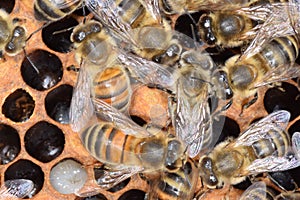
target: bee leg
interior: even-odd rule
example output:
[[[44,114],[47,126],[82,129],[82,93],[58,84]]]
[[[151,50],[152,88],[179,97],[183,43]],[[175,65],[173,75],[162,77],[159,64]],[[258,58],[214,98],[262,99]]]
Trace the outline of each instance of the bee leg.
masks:
[[[169,96],[168,99],[168,114],[170,117],[167,122],[166,125],[166,127],[169,127],[170,124],[171,126],[174,121],[175,123],[175,118],[176,100],[174,96]]]
[[[256,102],[258,98],[258,94],[256,92],[254,96],[251,100],[250,100],[244,104],[242,105],[242,109],[240,114],[238,115],[241,116],[242,116],[244,110],[248,108]]]

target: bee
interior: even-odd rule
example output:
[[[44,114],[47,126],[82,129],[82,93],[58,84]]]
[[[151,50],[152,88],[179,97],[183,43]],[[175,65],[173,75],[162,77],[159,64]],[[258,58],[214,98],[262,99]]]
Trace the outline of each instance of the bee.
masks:
[[[249,32],[244,36],[248,37],[252,37],[253,39],[247,48],[242,55],[243,58],[248,58],[261,51],[269,42],[275,38],[288,36],[291,35],[298,35],[299,29],[299,4],[295,1],[291,1],[281,0],[283,1],[276,2],[270,1],[270,4],[260,3],[252,6],[239,8],[233,12],[244,15],[252,19],[257,20],[262,20],[263,23],[258,24],[254,30]]]
[[[270,114],[257,122],[251,125],[235,140],[229,139],[219,144],[207,155],[202,156],[200,160],[200,175],[206,185],[210,188],[222,187],[225,184],[236,184],[245,180],[246,176],[265,172],[282,171],[300,166],[300,161],[296,153],[291,150],[290,139],[288,134],[285,129],[289,121],[290,115],[288,111],[281,110]]]
[[[1,9],[0,10],[0,20],[1,24],[0,29],[1,29],[0,44],[0,57],[3,57],[5,53],[10,56],[12,56],[16,55],[22,51],[25,46],[26,38],[26,29],[18,23],[18,19],[11,19],[11,18],[7,12]]]
[[[34,187],[34,184],[31,180],[27,179],[14,179],[12,180],[6,180],[4,185],[0,187],[0,199],[12,200],[15,199],[23,198],[31,193]]]
[[[228,99],[234,99],[241,103],[242,111],[246,108],[255,103],[256,99],[257,88],[274,83],[290,79],[290,78],[299,76],[300,71],[298,66],[295,61],[299,53],[298,46],[298,41],[296,37],[292,36],[287,36],[289,37],[276,38],[266,45],[261,52],[247,59],[240,59],[240,55],[236,55],[228,59],[220,70],[222,75],[222,79],[226,82],[227,86]]]
[[[106,188],[108,188],[129,177],[134,174],[141,172],[148,173],[166,169],[170,170],[180,168],[186,159],[186,157],[184,153],[185,149],[181,141],[174,137],[168,136],[165,131],[153,127],[143,128],[138,126],[130,119],[114,108],[99,99],[93,99],[98,119],[102,119],[103,121],[99,120],[95,123],[92,123],[81,131],[80,136],[85,147],[96,159],[105,164],[110,166],[111,170],[104,175],[103,179],[99,178],[100,186]]]
[[[209,98],[217,93],[220,95],[216,90],[222,87],[215,80],[213,76],[213,72],[215,68],[215,65],[211,57],[205,53],[200,53],[193,49],[183,53],[180,60],[181,66],[177,80],[175,84],[176,88],[175,93],[175,104],[170,104],[169,106],[173,125],[175,128],[176,136],[186,143],[188,147],[188,155],[193,158],[198,155],[201,150],[208,149],[214,143],[213,139],[219,136],[212,134],[212,116],[210,111]]]

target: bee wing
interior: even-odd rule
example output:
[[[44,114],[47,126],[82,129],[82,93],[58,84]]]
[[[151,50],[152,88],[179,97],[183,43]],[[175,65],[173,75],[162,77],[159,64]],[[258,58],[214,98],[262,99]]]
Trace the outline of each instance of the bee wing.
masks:
[[[102,101],[98,99],[94,98],[92,100],[94,104],[97,116],[102,119],[106,121],[112,122],[114,125],[125,133],[131,135],[133,135],[137,137],[148,137],[153,135],[146,130],[138,125],[125,115],[113,107]]]
[[[78,132],[84,127],[91,118],[94,113],[94,110],[93,105],[91,101],[90,82],[90,77],[86,66],[81,66],[80,70],[78,75],[76,84],[74,88],[70,107],[70,124],[73,131]]]
[[[5,183],[0,189],[0,199],[11,200],[20,198],[24,198],[26,196],[30,194],[34,187],[34,183],[30,180],[26,179],[15,179],[13,180],[9,180],[5,181]]]
[[[272,83],[284,81],[288,80],[292,78],[295,78],[300,76],[300,66],[296,63],[290,63],[292,64],[283,65],[277,66],[279,67],[274,68],[266,73],[261,81],[256,83],[254,86],[255,88],[267,85]]]
[[[295,27],[291,26],[296,22],[293,22],[294,19],[299,19],[299,13],[294,11],[293,11],[292,15],[290,12],[300,5],[289,3],[274,3],[268,4],[251,7],[246,7],[242,9],[237,11],[237,12],[245,15],[255,20],[261,20],[265,22],[256,26],[255,29],[247,33],[241,37],[248,38],[253,35],[254,37],[250,44],[240,57],[240,59],[246,59],[252,56],[261,51],[265,44],[273,39],[273,38],[286,36],[289,35],[296,35]]]
[[[174,91],[174,89],[173,89],[176,79],[176,75],[167,70],[167,68],[162,65],[135,55],[131,53],[120,53],[118,57],[121,63],[123,63],[135,77],[143,83],[146,84],[154,85],[158,85],[169,90]]]
[[[289,153],[284,156],[280,157],[276,156],[268,156],[264,158],[254,160],[247,168],[247,174],[255,174],[267,172],[283,171],[295,168],[300,166],[300,160],[296,156],[294,153]]]
[[[269,137],[267,133],[274,128],[274,126],[279,128],[283,130],[285,130],[288,124],[290,118],[290,114],[289,112],[284,110],[280,110],[280,111],[273,112],[257,122],[249,126],[249,128],[240,135],[237,139],[235,143],[235,146],[241,145],[244,146],[249,146],[253,144],[255,142],[262,139],[268,139],[268,136]]]
[[[299,158],[297,159],[300,159],[300,132],[295,132],[292,137],[292,145],[293,151],[297,154],[295,155]]]
[[[159,1],[157,0],[140,0],[141,4],[143,4],[146,9],[147,10],[151,13],[152,17],[158,21],[159,22],[161,22],[161,16],[160,12]]]
[[[115,186],[119,183],[136,174],[144,171],[144,168],[137,166],[118,166],[120,167],[110,169],[108,170],[104,170],[103,174],[97,179],[97,184],[102,188],[106,190],[111,188]]]
[[[240,197],[240,200],[250,200],[257,199],[257,197],[260,197],[259,199],[265,199],[261,197],[267,197],[266,190],[267,188],[265,182],[261,181],[258,182],[255,182],[250,186],[246,189]]]
[[[183,90],[183,84],[180,83],[181,79],[180,77],[177,84],[177,97],[176,112],[174,122],[177,137],[180,139],[188,146],[189,156],[193,158],[197,155],[203,147],[203,145],[207,145],[205,136],[208,134],[212,135],[211,129],[206,127],[211,127],[210,113],[208,101],[208,87],[204,87],[204,88],[196,102],[194,106],[190,105],[189,100],[190,97],[185,97]],[[209,133],[206,131],[209,130]]]
[[[106,26],[113,30],[115,34],[116,34],[125,41],[131,41],[134,45],[137,42],[133,41],[130,31],[131,33],[131,26],[122,19],[119,13],[120,11],[121,13],[120,8],[118,8],[114,1],[110,0],[85,0],[85,4],[98,20]]]

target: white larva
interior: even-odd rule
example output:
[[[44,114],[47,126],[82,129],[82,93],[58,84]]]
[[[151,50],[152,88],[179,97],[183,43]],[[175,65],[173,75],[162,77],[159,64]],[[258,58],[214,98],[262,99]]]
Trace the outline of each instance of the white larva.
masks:
[[[85,183],[87,181],[88,177],[87,171],[83,168],[81,164],[71,159],[67,159],[62,161],[53,167],[50,173],[50,182],[53,187],[59,192],[63,194],[71,194],[75,193],[81,189]]]

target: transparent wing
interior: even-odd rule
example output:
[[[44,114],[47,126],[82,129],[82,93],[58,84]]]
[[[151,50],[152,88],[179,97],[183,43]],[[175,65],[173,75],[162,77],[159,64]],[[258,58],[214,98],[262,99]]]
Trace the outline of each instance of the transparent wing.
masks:
[[[298,159],[300,159],[300,132],[295,132],[292,137],[292,146],[293,150],[295,153]]]
[[[269,156],[261,159],[257,159],[252,162],[247,168],[247,170],[246,174],[256,174],[266,172],[268,172],[283,171],[295,168],[300,166],[300,160],[298,159],[294,153],[289,153],[284,156],[280,157],[274,156]]]
[[[263,198],[262,197],[266,197],[267,196],[266,192],[267,188],[265,182],[261,181],[257,182],[255,182],[245,190],[241,196],[240,195],[240,200],[249,200],[258,199],[258,197],[261,197],[262,200]]]
[[[93,101],[97,115],[100,118],[106,121],[111,122],[118,128],[124,132],[124,133],[138,137],[148,137],[153,135],[146,130],[138,125],[125,115],[113,107],[102,101],[98,99],[93,98]]]
[[[31,193],[34,187],[34,183],[30,180],[26,179],[16,179],[12,180],[8,180],[4,182],[6,183],[0,188],[0,199],[11,200],[21,198],[23,198]]]
[[[152,84],[161,86],[172,91],[174,91],[174,87],[176,80],[176,73],[171,73],[173,72],[168,71],[166,67],[162,65],[135,55],[131,53],[120,53],[118,57],[121,63],[123,63],[138,80],[145,84]]]
[[[111,188],[115,186],[128,178],[138,173],[140,173],[144,171],[144,168],[137,166],[129,166],[131,167],[125,166],[120,166],[116,168],[112,168],[107,170],[103,170],[103,174],[99,177],[97,179],[97,183],[101,188],[106,190]]]
[[[249,45],[246,50],[242,54],[240,59],[245,59],[250,57],[261,51],[265,44],[273,39],[273,38],[286,36],[289,35],[294,35],[300,30],[297,30],[299,25],[299,19],[300,15],[298,9],[299,11],[299,5],[294,3],[274,3],[272,4],[268,4],[252,7],[246,7],[242,9],[237,11],[237,12],[245,15],[255,20],[263,20],[264,22],[256,27],[254,31],[247,32],[244,36],[246,39],[250,36],[254,36],[254,38]]]
[[[113,0],[85,0],[85,4],[91,11],[98,20],[106,26],[113,30],[115,34],[116,34],[125,41],[130,41],[134,44],[136,44],[136,42],[132,40],[131,31],[131,26],[122,19],[119,13],[120,11],[119,9]]]
[[[261,81],[256,83],[254,86],[255,88],[267,85],[273,83],[285,81],[290,79],[295,78],[300,76],[300,66],[296,63],[290,63],[292,64],[282,65],[281,65],[267,72],[264,76]]]
[[[208,87],[203,87],[202,91],[198,97],[194,105],[191,105],[190,100],[191,97],[186,96],[183,91],[183,85],[180,81],[180,77],[177,86],[177,99],[175,115],[174,122],[173,121],[175,128],[177,137],[180,139],[188,146],[189,156],[193,158],[193,157],[197,156],[200,151],[205,145],[207,146],[210,142],[211,137],[212,133],[211,126],[210,111],[208,101]]]
[[[80,2],[83,0],[56,0],[54,1],[50,1],[52,5],[53,6],[59,9],[64,9],[68,8],[67,9],[77,4],[77,5],[81,4]],[[78,7],[80,6],[76,6]]]
[[[140,1],[144,6],[151,14],[151,16],[159,22],[161,21],[161,16],[160,12],[159,1],[157,0],[140,0]]]
[[[268,139],[269,135],[267,133],[275,127],[273,126],[280,128],[280,129],[285,130],[288,124],[290,118],[290,114],[289,112],[284,110],[280,110],[280,111],[273,112],[257,122],[249,126],[249,128],[240,135],[237,139],[235,143],[235,146],[241,145],[245,146],[249,146],[253,144],[255,142],[262,139]]]
[[[78,75],[76,84],[74,88],[70,107],[70,124],[73,131],[78,132],[87,124],[90,120],[94,113],[94,110],[93,105],[91,101],[90,82],[90,77],[86,66],[81,66],[80,70]]]

